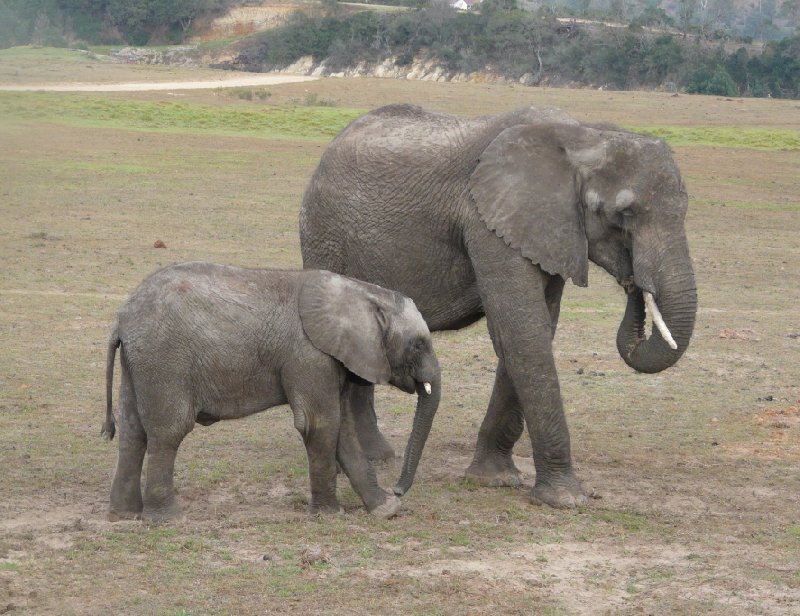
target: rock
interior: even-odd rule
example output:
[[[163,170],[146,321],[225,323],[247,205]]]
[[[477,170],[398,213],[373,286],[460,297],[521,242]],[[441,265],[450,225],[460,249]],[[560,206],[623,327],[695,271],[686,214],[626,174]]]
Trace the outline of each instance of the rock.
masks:
[[[281,72],[309,75],[313,70],[314,66],[313,56],[305,56],[302,57],[292,64],[283,69]]]

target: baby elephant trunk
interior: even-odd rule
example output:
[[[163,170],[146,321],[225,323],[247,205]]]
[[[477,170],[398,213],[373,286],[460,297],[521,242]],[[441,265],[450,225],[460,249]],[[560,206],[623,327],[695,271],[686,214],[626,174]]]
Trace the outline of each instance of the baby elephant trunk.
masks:
[[[438,363],[434,356],[430,370],[421,371],[423,380],[418,381],[416,386],[418,398],[411,434],[406,448],[401,475],[394,489],[396,495],[401,496],[406,493],[413,483],[414,477],[439,404],[441,393],[441,381]]]

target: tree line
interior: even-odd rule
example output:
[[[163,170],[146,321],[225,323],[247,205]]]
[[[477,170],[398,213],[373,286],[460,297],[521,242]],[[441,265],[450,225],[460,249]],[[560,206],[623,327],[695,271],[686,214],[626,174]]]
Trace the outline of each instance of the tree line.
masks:
[[[442,2],[402,13],[359,12],[353,15],[338,15],[335,10],[324,15],[295,14],[285,26],[254,36],[233,63],[233,67],[259,71],[283,67],[304,56],[311,56],[333,73],[362,62],[378,63],[392,57],[397,65],[408,65],[416,58],[435,61],[451,74],[487,71],[529,84],[578,85],[620,89],[661,88],[727,96],[800,98],[800,35],[767,43],[759,54],[750,55],[744,47],[728,54],[721,42],[648,30],[637,22],[623,29],[558,22],[551,10],[530,11],[519,9],[514,0],[483,0],[480,12],[459,12]]]
[[[71,44],[123,44],[144,45],[150,43],[178,43],[183,40],[193,21],[198,16],[224,10],[233,5],[247,3],[242,0],[0,0],[0,48],[28,44],[52,46],[63,46]]]

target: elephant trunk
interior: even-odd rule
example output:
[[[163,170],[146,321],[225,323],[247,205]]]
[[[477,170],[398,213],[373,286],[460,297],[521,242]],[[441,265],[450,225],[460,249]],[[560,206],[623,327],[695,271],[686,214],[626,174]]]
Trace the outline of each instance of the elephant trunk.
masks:
[[[697,296],[694,276],[691,264],[687,256],[679,260],[679,265],[662,263],[664,273],[656,282],[651,305],[647,311],[644,291],[637,286],[629,290],[626,311],[617,333],[617,348],[623,360],[635,370],[645,373],[657,373],[675,364],[687,348],[693,331],[697,307]],[[645,337],[645,320],[648,310],[653,326],[649,337]],[[656,326],[660,313],[663,323],[660,328]]]
[[[435,366],[430,372],[430,377],[425,381],[418,381],[416,386],[418,398],[412,429],[405,452],[401,475],[394,489],[394,493],[399,496],[405,494],[412,485],[416,471],[438,407],[441,395],[441,380],[439,366],[434,357]]]

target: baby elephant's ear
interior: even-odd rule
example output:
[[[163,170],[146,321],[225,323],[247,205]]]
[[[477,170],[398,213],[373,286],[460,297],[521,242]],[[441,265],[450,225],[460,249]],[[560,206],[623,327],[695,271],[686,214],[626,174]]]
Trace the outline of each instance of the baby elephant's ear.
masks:
[[[384,346],[384,332],[388,318],[381,308],[389,299],[393,299],[393,293],[377,286],[353,280],[327,271],[308,272],[299,296],[299,311],[304,331],[315,347],[342,362],[346,368],[360,377],[376,384],[386,384],[391,376],[391,369]]]

